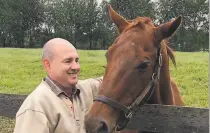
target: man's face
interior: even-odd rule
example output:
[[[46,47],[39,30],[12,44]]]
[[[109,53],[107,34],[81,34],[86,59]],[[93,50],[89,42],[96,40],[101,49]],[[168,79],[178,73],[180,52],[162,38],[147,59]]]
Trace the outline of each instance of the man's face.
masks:
[[[80,72],[79,58],[76,49],[73,48],[68,46],[60,46],[55,49],[54,48],[53,54],[54,52],[52,60],[48,61],[50,62],[50,66],[48,72],[48,73],[53,80],[59,84],[64,87],[71,87],[76,85],[78,81],[78,77]]]

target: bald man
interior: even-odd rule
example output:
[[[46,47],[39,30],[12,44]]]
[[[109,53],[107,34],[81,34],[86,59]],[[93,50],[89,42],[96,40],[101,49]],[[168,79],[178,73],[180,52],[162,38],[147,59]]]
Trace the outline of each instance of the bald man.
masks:
[[[47,74],[46,76],[37,87],[25,100],[18,111],[16,115],[16,122],[14,130],[14,133],[85,133],[84,122],[84,117],[92,103],[100,87],[102,81],[102,77],[96,78],[97,79],[78,80],[79,75],[80,71],[79,58],[78,54],[74,46],[69,42],[61,38],[55,38],[50,40],[45,44],[43,48],[42,61],[43,67]]]

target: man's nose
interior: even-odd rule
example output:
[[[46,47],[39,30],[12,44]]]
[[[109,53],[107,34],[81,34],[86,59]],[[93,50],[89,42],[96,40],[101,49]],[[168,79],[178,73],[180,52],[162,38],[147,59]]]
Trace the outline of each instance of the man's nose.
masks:
[[[79,62],[74,61],[71,66],[71,69],[78,70],[80,67]]]

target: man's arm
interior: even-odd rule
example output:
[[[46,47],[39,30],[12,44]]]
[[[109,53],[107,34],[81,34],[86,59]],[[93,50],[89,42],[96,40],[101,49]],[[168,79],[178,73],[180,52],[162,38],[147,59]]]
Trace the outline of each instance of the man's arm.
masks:
[[[93,79],[90,80],[92,88],[93,98],[94,99],[97,95],[99,91],[101,84],[102,84],[103,76]]]
[[[16,122],[14,130],[14,133],[50,133],[50,125],[44,113],[42,112],[37,111],[28,109],[29,110],[26,110],[22,113],[16,116]]]

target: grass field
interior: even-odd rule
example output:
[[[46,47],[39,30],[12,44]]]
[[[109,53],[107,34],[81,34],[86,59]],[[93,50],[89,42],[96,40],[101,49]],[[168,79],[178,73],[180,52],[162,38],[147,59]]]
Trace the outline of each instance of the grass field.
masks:
[[[41,49],[22,49],[6,48],[2,48],[0,51],[0,63],[1,61],[0,70],[0,93],[25,94],[29,93],[39,84],[41,80],[45,75],[45,73],[42,68],[41,61]],[[177,69],[171,64],[171,74],[176,81],[181,90],[186,106],[199,107],[208,107],[208,59],[209,53],[205,52],[195,52],[191,53],[183,52],[176,52]],[[102,67],[106,65],[106,60],[104,55],[106,51],[89,51],[79,50],[80,59],[81,71],[80,79],[102,76],[104,72],[104,67]],[[14,120],[8,119],[9,118],[0,117],[0,133],[10,133],[14,125]]]

